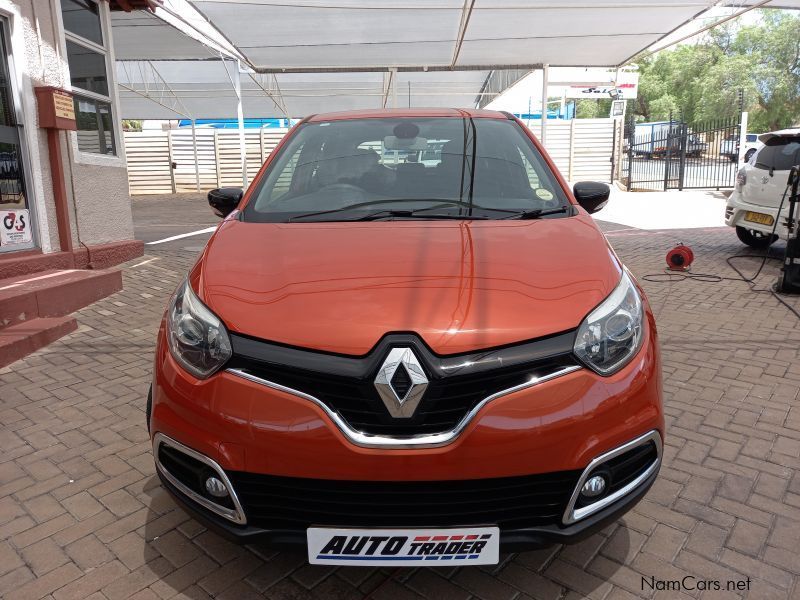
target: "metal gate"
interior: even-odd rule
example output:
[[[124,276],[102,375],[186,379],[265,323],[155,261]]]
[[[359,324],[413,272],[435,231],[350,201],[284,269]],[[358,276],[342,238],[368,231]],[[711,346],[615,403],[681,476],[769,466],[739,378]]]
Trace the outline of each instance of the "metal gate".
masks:
[[[622,173],[627,177],[627,190],[660,190],[702,188],[730,188],[734,187],[738,166],[739,144],[741,133],[741,116],[689,124],[679,120],[673,120],[635,125],[630,118],[625,129],[625,155]]]

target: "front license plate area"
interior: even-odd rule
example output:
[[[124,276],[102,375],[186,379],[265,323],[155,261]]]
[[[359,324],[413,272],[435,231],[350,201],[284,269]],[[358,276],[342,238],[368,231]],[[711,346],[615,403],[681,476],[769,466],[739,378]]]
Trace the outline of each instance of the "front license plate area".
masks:
[[[311,527],[307,531],[308,560],[310,564],[377,566],[390,566],[491,565],[499,563],[499,543],[500,533],[498,527],[447,528],[441,529],[344,529]]]
[[[745,214],[744,220],[750,222],[756,223],[764,225],[769,226],[773,225],[774,219],[771,215],[752,211],[747,211]]]

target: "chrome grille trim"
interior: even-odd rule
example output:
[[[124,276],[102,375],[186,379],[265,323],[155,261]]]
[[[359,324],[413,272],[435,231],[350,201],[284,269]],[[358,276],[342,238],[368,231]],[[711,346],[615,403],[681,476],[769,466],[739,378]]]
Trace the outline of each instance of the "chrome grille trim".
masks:
[[[319,399],[311,395],[253,375],[241,369],[227,369],[226,372],[261,385],[308,400],[323,410],[331,420],[348,440],[357,446],[369,448],[395,449],[431,448],[444,446],[453,442],[486,404],[500,397],[541,384],[581,369],[579,365],[570,365],[538,377],[534,377],[524,383],[495,393],[483,399],[463,417],[453,429],[441,433],[410,436],[386,436],[369,434],[355,430],[335,412]]]

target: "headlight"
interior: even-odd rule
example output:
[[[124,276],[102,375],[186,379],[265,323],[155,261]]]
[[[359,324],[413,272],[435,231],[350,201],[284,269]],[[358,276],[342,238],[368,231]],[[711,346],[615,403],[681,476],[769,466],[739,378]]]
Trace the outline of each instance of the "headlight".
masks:
[[[208,377],[224,365],[232,354],[230,339],[222,322],[196,297],[187,279],[177,290],[168,309],[167,320],[167,336],[169,348],[173,357],[191,374],[202,379]]]
[[[621,281],[611,294],[596,308],[590,313],[579,327],[574,347],[575,354],[582,362],[601,375],[609,375],[617,371],[630,361],[640,348],[643,336],[643,312],[641,299],[636,287],[628,274],[623,272]]]

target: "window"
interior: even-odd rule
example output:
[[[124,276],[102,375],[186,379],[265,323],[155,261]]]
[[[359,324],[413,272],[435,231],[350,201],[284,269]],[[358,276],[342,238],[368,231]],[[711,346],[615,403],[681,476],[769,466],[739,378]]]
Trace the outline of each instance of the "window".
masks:
[[[773,137],[766,142],[765,146],[761,148],[756,157],[754,166],[764,169],[783,171],[790,170],[792,166],[800,164],[800,137]]]
[[[358,119],[304,124],[292,135],[257,185],[254,201],[245,208],[244,220],[282,222],[304,213],[334,210],[336,215],[320,215],[320,219],[350,218],[377,210],[432,210],[436,213],[460,214],[473,207],[486,218],[502,218],[524,210],[553,208],[565,205],[567,201],[550,170],[530,140],[515,122],[504,119],[466,119],[452,118],[384,118]]]
[[[94,0],[61,0],[62,17],[65,31],[67,58],[74,98],[77,128],[77,141],[79,149],[84,152],[111,155],[116,155],[114,135],[114,121],[111,106],[108,72],[108,50],[101,26],[100,7]]]

